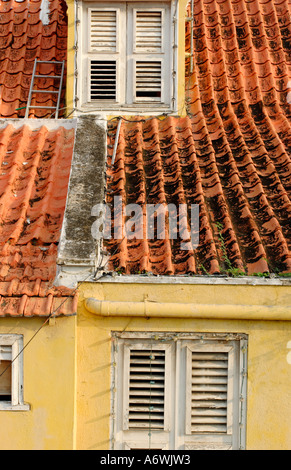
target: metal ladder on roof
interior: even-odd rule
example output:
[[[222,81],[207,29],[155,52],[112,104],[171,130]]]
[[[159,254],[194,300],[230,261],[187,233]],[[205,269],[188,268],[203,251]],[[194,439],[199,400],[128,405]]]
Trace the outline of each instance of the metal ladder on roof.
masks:
[[[48,109],[55,110],[55,117],[57,120],[59,113],[60,102],[64,73],[65,61],[43,61],[35,59],[32,76],[29,93],[25,116],[27,119],[29,116],[30,109]],[[54,94],[58,94],[57,101],[57,106],[37,106],[31,105],[31,101],[33,93]],[[58,91],[44,90],[40,90],[34,89],[34,83],[36,78],[47,78],[56,79],[60,80],[59,87]],[[61,65],[61,75],[46,75],[36,74],[37,64],[57,64]]]

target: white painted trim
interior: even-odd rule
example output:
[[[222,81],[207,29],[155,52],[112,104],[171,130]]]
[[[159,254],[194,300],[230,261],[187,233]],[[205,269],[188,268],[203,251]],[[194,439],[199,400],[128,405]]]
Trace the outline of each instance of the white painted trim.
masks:
[[[158,276],[150,275],[146,276],[140,275],[119,275],[115,273],[111,275],[105,272],[103,277],[97,281],[89,281],[92,282],[106,283],[143,284],[167,284],[212,285],[247,285],[254,286],[258,285],[265,286],[291,286],[291,278],[281,278],[277,277],[271,278],[262,278],[254,276],[247,276],[234,278],[230,277],[204,276],[197,276],[193,277],[187,276]]]
[[[29,411],[30,409],[30,405],[28,404],[26,404],[12,405],[11,402],[6,402],[2,401],[4,402],[0,402],[0,412],[3,411]]]

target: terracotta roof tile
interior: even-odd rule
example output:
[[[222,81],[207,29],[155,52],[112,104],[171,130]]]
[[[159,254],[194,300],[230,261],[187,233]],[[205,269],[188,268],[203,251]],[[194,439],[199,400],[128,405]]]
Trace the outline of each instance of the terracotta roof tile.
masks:
[[[66,60],[67,50],[67,31],[66,2],[62,0],[49,0],[49,24],[43,24],[40,14],[41,10],[41,0],[25,0],[21,1],[11,0],[0,0],[0,117],[23,117],[25,112],[31,80],[33,67],[35,58],[46,61],[55,60],[59,61]],[[37,105],[56,106],[56,95],[38,93],[32,97],[32,104]],[[47,90],[57,90],[60,81],[48,78],[46,79],[38,79],[37,88]],[[42,74],[52,75],[59,74],[59,70],[55,69],[56,65],[48,65],[42,64],[38,71]],[[29,117],[49,117],[52,111],[44,110],[32,110]],[[65,79],[62,95],[61,108],[64,107]]]
[[[124,203],[175,203],[200,204],[200,242],[197,250],[181,251],[179,240],[111,240],[107,247],[113,255],[110,268],[128,273],[151,272],[158,274],[198,274],[226,272],[231,266],[249,274],[264,272],[291,272],[291,231],[290,226],[291,204],[290,200],[291,178],[291,108],[287,101],[288,82],[291,77],[291,19],[287,1],[197,0],[194,4],[194,24],[193,28],[194,60],[193,73],[190,73],[190,60],[186,59],[186,96],[188,107],[188,117],[144,120],[122,123],[116,160],[113,169],[109,166],[107,174],[108,203],[113,203],[113,195],[122,195]],[[112,155],[117,123],[110,122],[107,152]],[[186,25],[186,51],[190,51],[190,21]]]
[[[11,315],[19,316],[48,315],[56,309],[65,300],[64,306],[58,310],[57,314],[71,314],[76,312],[76,296],[69,298],[73,294],[72,290],[64,287],[54,287],[53,282],[56,276],[58,244],[65,208],[74,141],[74,129],[62,127],[62,121],[56,124],[49,121],[7,120],[0,127],[0,316]]]

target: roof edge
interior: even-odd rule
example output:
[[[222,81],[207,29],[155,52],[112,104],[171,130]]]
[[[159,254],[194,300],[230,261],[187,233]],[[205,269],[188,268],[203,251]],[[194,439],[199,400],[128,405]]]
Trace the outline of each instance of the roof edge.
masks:
[[[258,285],[263,286],[291,286],[291,278],[275,277],[268,278],[253,276],[230,277],[224,276],[190,276],[159,276],[153,275],[149,276],[135,275],[128,276],[110,275],[108,274],[97,280],[89,280],[86,282],[113,283],[123,283],[127,284],[131,283],[146,284],[153,284],[157,283],[162,284],[170,284],[213,285],[247,285],[254,286]]]

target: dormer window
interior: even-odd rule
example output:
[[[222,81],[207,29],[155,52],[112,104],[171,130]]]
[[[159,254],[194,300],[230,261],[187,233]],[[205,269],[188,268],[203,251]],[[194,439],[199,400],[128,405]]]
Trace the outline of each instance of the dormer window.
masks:
[[[160,111],[172,109],[174,102],[174,90],[173,47],[174,43],[171,16],[171,4],[167,2],[137,3],[131,2],[113,3],[83,2],[80,24],[82,28],[82,46],[78,53],[78,95],[79,100],[77,107],[91,110],[95,109],[108,110],[121,108],[136,111],[148,110],[156,108]]]

